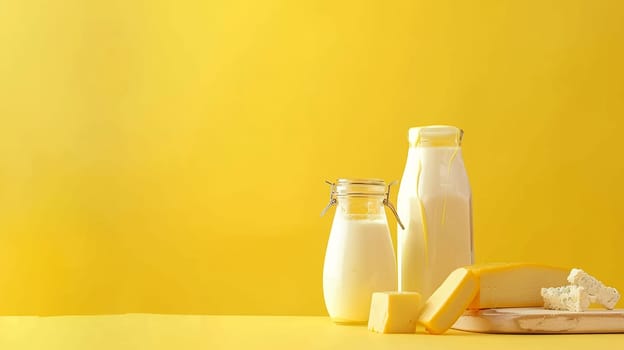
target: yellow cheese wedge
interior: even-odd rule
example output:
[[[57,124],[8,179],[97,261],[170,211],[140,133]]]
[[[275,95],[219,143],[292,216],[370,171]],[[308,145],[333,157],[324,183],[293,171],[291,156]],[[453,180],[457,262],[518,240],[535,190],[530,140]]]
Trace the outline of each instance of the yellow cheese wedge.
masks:
[[[421,305],[421,295],[416,292],[375,292],[372,296],[371,306],[368,324],[368,329],[375,332],[386,333],[414,333],[416,326]]]
[[[450,328],[463,313],[467,307],[475,297],[478,291],[478,280],[472,270],[467,268],[460,268],[453,271],[440,286],[430,297],[425,304],[419,318],[419,322],[424,325],[428,332],[434,334],[441,334]]]
[[[567,284],[569,269],[565,269],[537,264],[519,263],[496,263],[492,264],[474,265],[466,267],[475,274],[479,280],[479,292],[467,308],[473,309],[515,307],[522,307],[543,306],[544,302],[541,296],[541,288],[555,287]]]

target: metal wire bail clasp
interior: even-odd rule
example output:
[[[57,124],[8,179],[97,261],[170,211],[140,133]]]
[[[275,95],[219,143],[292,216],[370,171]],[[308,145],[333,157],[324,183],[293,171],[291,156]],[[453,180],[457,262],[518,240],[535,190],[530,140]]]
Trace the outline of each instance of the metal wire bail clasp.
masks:
[[[337,203],[336,194],[336,184],[332,182],[325,180],[325,184],[326,183],[330,185],[330,200],[328,204],[322,211],[320,215],[321,217],[325,215],[325,214],[331,207]]]
[[[404,230],[404,226],[401,221],[396,209],[392,202],[389,200],[391,186],[397,183],[397,180],[395,180],[388,184],[386,194],[385,192],[385,197],[383,201],[384,205],[385,205],[391,210],[395,217],[400,227]]]

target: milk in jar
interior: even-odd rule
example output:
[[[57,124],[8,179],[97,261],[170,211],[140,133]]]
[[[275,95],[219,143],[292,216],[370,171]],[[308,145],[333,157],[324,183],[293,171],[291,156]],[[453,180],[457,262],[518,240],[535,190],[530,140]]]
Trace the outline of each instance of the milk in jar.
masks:
[[[376,292],[397,290],[397,271],[395,255],[385,212],[384,205],[388,205],[394,210],[388,199],[388,191],[383,180],[367,179],[340,179],[335,183],[331,183],[330,203],[326,210],[333,205],[337,206],[330,233],[323,268],[323,291],[325,304],[330,317],[335,323],[366,323],[368,319],[372,294]]]
[[[463,130],[452,126],[429,126],[409,129],[409,148],[406,164],[400,185],[397,207],[399,215],[403,220],[406,228],[397,230],[398,272],[398,287],[400,291],[415,291],[421,293],[424,299],[428,298],[454,269],[473,263],[472,220],[471,191],[462,156],[461,145]]]

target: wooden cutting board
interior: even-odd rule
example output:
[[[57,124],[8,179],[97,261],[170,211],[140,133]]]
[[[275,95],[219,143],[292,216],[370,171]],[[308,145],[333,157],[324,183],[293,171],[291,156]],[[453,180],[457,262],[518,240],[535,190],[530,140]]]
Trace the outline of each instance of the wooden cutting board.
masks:
[[[453,327],[455,329],[474,332],[491,333],[542,334],[589,333],[624,333],[624,309],[608,310],[590,310],[583,312],[575,312],[548,310],[541,308],[502,308],[500,309],[468,310],[458,320]]]

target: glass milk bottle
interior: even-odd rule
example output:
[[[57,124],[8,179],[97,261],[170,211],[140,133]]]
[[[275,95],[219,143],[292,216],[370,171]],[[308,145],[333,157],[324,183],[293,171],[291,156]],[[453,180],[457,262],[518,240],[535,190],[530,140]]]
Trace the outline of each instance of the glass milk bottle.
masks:
[[[397,290],[397,272],[396,261],[384,207],[386,205],[396,214],[394,207],[389,200],[389,188],[383,180],[371,179],[340,179],[335,183],[331,183],[330,202],[321,215],[323,215],[333,204],[337,206],[330,233],[324,262],[323,277],[323,288],[325,304],[330,317],[335,323],[366,323],[369,316],[372,292]]]
[[[415,291],[421,293],[424,299],[428,298],[455,268],[473,264],[471,191],[462,156],[461,145],[463,134],[461,129],[451,126],[427,126],[409,129],[409,150],[398,196],[398,213],[405,223],[405,229],[399,228],[397,233],[398,267],[398,287],[400,291]]]

